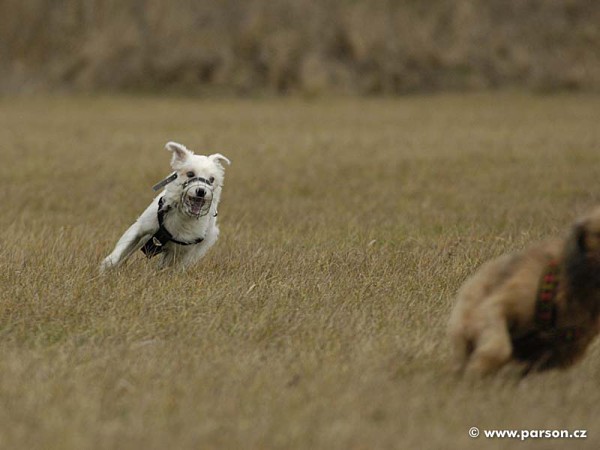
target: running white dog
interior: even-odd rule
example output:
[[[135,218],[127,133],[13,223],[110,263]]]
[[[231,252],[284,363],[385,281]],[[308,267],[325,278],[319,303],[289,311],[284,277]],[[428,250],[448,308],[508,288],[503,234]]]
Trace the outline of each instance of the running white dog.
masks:
[[[103,260],[100,268],[102,272],[120,265],[136,251],[141,249],[148,258],[161,254],[160,267],[177,265],[183,268],[195,263],[202,258],[218,238],[217,209],[223,185],[224,175],[223,161],[230,165],[229,159],[218,153],[208,156],[196,155],[181,144],[170,142],[165,145],[167,150],[172,152],[171,166],[174,171],[170,176],[154,186],[154,190],[165,188],[120,239],[112,253]]]

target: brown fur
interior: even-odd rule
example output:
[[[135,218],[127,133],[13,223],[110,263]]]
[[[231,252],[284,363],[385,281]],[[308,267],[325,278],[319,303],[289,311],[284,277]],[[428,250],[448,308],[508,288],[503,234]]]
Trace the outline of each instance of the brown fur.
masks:
[[[590,343],[599,331],[600,295],[600,207],[574,224],[567,239],[549,241],[530,248],[518,254],[502,256],[485,264],[463,285],[458,294],[457,302],[449,320],[449,332],[458,368],[472,374],[483,375],[494,372],[511,360],[517,360],[524,364],[526,370],[543,370],[555,367],[567,367],[580,359]],[[541,278],[552,258],[559,262],[559,284],[555,302],[557,306],[556,328],[575,327],[580,331],[575,339],[569,340],[544,332],[535,324],[535,308]]]

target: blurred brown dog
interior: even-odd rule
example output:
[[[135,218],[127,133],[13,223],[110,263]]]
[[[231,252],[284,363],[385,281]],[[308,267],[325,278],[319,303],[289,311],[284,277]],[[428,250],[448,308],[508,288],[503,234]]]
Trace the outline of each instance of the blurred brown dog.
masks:
[[[449,333],[457,361],[457,368],[471,374],[482,375],[494,372],[511,360],[521,361],[525,373],[571,365],[580,359],[600,328],[600,207],[574,224],[568,237],[564,240],[549,241],[517,254],[502,256],[483,265],[460,289],[457,302],[449,320]]]

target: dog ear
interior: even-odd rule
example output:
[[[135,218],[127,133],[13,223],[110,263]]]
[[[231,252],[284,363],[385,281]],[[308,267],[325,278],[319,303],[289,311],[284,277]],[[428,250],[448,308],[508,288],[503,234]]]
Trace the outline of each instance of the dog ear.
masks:
[[[181,144],[171,141],[166,144],[165,149],[173,153],[171,163],[172,169],[177,170],[193,153]]]
[[[210,159],[220,164],[222,164],[222,162],[226,162],[229,166],[231,163],[231,162],[228,158],[223,155],[219,153],[217,153],[209,156]]]

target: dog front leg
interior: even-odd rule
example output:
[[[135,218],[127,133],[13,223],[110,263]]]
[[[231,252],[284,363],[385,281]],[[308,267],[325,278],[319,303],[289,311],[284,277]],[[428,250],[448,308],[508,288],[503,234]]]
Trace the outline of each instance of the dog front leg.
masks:
[[[509,334],[505,322],[499,317],[497,320],[489,324],[483,332],[478,337],[475,344],[475,348],[466,367],[466,372],[471,375],[482,376],[492,373],[496,371],[511,359],[512,351],[512,346]]]
[[[142,230],[139,222],[135,222],[122,236],[117,243],[113,252],[102,261],[100,268],[101,272],[105,272],[107,270],[118,266],[131,256],[133,252],[140,248],[144,241],[151,236]]]

